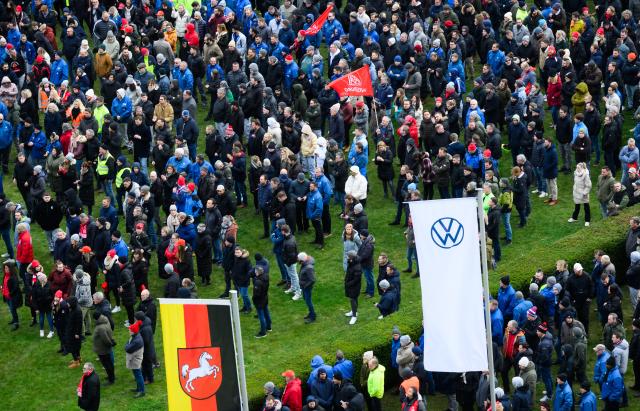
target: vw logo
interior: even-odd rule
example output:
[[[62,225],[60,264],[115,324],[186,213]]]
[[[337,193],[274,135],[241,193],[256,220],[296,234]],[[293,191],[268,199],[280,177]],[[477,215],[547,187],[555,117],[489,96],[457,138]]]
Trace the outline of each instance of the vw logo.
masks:
[[[445,249],[449,249],[459,245],[462,241],[464,237],[464,226],[457,220],[450,217],[443,217],[434,222],[431,228],[431,238],[438,247]]]

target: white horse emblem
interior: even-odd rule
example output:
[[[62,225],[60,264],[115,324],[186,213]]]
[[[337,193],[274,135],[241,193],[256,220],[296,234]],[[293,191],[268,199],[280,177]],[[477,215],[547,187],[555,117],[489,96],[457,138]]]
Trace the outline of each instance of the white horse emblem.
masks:
[[[185,390],[189,393],[194,390],[193,381],[200,378],[213,375],[213,378],[216,379],[220,370],[218,366],[209,364],[209,361],[213,360],[213,356],[208,352],[204,351],[199,358],[199,367],[191,369],[187,363],[182,366],[182,377],[188,379],[184,386]]]

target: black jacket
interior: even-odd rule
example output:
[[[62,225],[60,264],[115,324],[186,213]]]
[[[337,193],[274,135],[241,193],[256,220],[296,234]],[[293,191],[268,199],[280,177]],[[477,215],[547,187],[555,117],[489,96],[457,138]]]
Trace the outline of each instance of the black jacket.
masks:
[[[95,370],[89,375],[84,377],[82,381],[82,396],[78,398],[78,407],[83,410],[88,411],[98,411],[100,404],[100,381],[97,373]]]
[[[267,306],[268,302],[269,277],[266,272],[258,276],[254,276],[253,281],[253,293],[252,300],[256,308],[263,308]]]
[[[140,302],[136,310],[137,311],[141,311],[151,320],[151,324],[152,328],[154,334],[155,333],[157,317],[157,308],[155,304],[155,300],[151,297],[145,300]]]
[[[347,270],[344,281],[345,293],[345,297],[357,299],[360,293],[361,288],[362,272],[362,267],[360,263],[360,259],[357,257],[352,261],[348,261]]]
[[[287,265],[291,265],[296,263],[297,261],[298,250],[296,241],[294,235],[288,235],[290,236],[285,236],[283,244],[283,262]]]

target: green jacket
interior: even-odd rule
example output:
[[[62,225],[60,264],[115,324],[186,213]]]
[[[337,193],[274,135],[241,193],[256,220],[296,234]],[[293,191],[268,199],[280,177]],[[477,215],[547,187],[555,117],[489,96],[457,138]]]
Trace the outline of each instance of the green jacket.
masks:
[[[498,204],[501,208],[501,212],[503,213],[507,212],[511,212],[513,205],[513,192],[510,190],[504,190],[500,195],[498,199]]]
[[[384,394],[384,379],[385,367],[379,364],[375,369],[371,370],[370,369],[367,385],[369,395],[373,398],[377,398],[381,399]]]

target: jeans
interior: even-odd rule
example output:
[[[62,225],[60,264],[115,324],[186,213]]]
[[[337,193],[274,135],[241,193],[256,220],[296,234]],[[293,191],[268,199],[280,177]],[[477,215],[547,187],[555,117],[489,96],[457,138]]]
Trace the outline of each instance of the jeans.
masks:
[[[624,87],[625,94],[627,98],[627,107],[630,109],[634,108],[633,107],[633,97],[635,92],[638,88],[638,85],[636,80],[636,84],[630,84],[632,85],[625,84]]]
[[[139,157],[138,160],[140,162],[141,166],[141,170],[144,174],[148,176],[148,158],[146,157]]]
[[[556,124],[558,119],[559,107],[560,106],[551,106],[551,113],[554,125],[555,124]]]
[[[19,322],[19,318],[17,312],[17,308],[13,303],[11,299],[9,299],[8,301],[7,299],[8,308],[12,318],[12,322],[16,324],[20,323]]]
[[[302,162],[302,167],[304,172],[307,172],[312,175],[315,169],[315,157],[314,155],[308,156],[304,156],[300,153],[301,164]]]
[[[599,202],[600,209],[603,219],[608,217],[608,213],[607,202]]]
[[[283,261],[282,254],[278,253],[275,254],[277,264],[281,274],[281,280],[287,282],[288,282],[288,279],[287,268]]]
[[[365,293],[370,296],[374,296],[374,281],[373,274],[371,266],[367,268],[363,267],[363,272],[366,282],[366,286]]]
[[[289,265],[285,265],[290,282],[291,284],[291,288],[294,293],[300,293],[299,279],[298,275],[296,271],[296,263]]]
[[[137,392],[145,392],[145,387],[143,375],[141,369],[132,369],[132,373],[133,373],[137,388]]]
[[[450,198],[449,190],[448,186],[438,186],[438,189],[440,196],[441,199],[446,199]]]
[[[236,197],[237,201],[236,199],[238,205],[242,204],[247,205],[246,185],[244,181],[235,181],[234,179],[234,188]]]
[[[248,293],[248,287],[239,287],[239,292],[242,298],[243,302],[243,311],[247,311],[251,310],[251,302]]]
[[[629,286],[630,297],[630,301],[632,306],[632,310],[635,311],[636,306],[638,302],[638,289],[634,288],[633,288]]]
[[[54,250],[55,241],[56,239],[54,236],[54,231],[56,230],[44,230],[47,242],[48,248],[50,252]]]
[[[307,306],[309,311],[308,316],[309,319],[314,320],[316,319],[316,314],[314,308],[314,306],[312,300],[312,295],[313,285],[312,285],[302,289],[302,292],[303,298]]]
[[[546,181],[543,177],[543,167],[535,167],[534,170],[534,174],[536,178],[537,186],[537,190],[540,192],[545,192],[545,194],[547,190]]]
[[[116,204],[116,199],[114,195],[112,183],[114,182],[111,180],[103,180],[102,183],[102,187],[105,195],[109,197],[111,200],[111,204],[114,205]]]
[[[4,230],[0,230],[0,233],[5,244],[7,249],[7,253],[9,254],[9,259],[14,259],[14,252],[12,244],[11,239],[10,229],[2,229]]]
[[[346,195],[344,191],[334,191],[334,203],[340,205],[340,206],[343,212],[344,211],[345,201],[345,197]]]
[[[271,319],[269,310],[268,305],[264,305],[266,306],[262,308],[256,307],[256,313],[257,313],[260,324],[260,333],[264,334],[265,332],[266,334],[267,329],[271,330]]]
[[[550,397],[554,394],[553,389],[553,385],[551,375],[551,371],[550,367],[548,367],[538,366],[538,373],[537,371],[538,376],[542,379],[548,397]]]
[[[222,253],[221,242],[220,238],[217,237],[213,239],[213,243],[214,259],[217,262],[221,262],[222,258]]]
[[[413,262],[414,258],[418,267],[417,250],[415,246],[412,247],[407,247],[407,251],[406,256],[408,264],[408,270],[412,272]],[[417,268],[418,273],[419,272],[419,268]]]
[[[501,259],[501,249],[499,237],[492,240],[493,250],[493,257],[495,261],[495,262],[499,262]]]
[[[222,136],[226,135],[225,134],[226,129],[227,125],[226,123],[218,122],[216,122],[215,125],[216,131]],[[211,107],[213,107],[213,102],[212,100]]]
[[[44,330],[44,321],[45,315],[49,326],[49,330],[52,331],[54,330],[53,323],[52,315],[51,311],[47,312],[40,311],[39,314],[39,324],[40,330]]]
[[[505,229],[505,236],[507,241],[512,241],[512,231],[510,219],[511,217],[511,212],[503,212],[501,215],[503,224]]]

